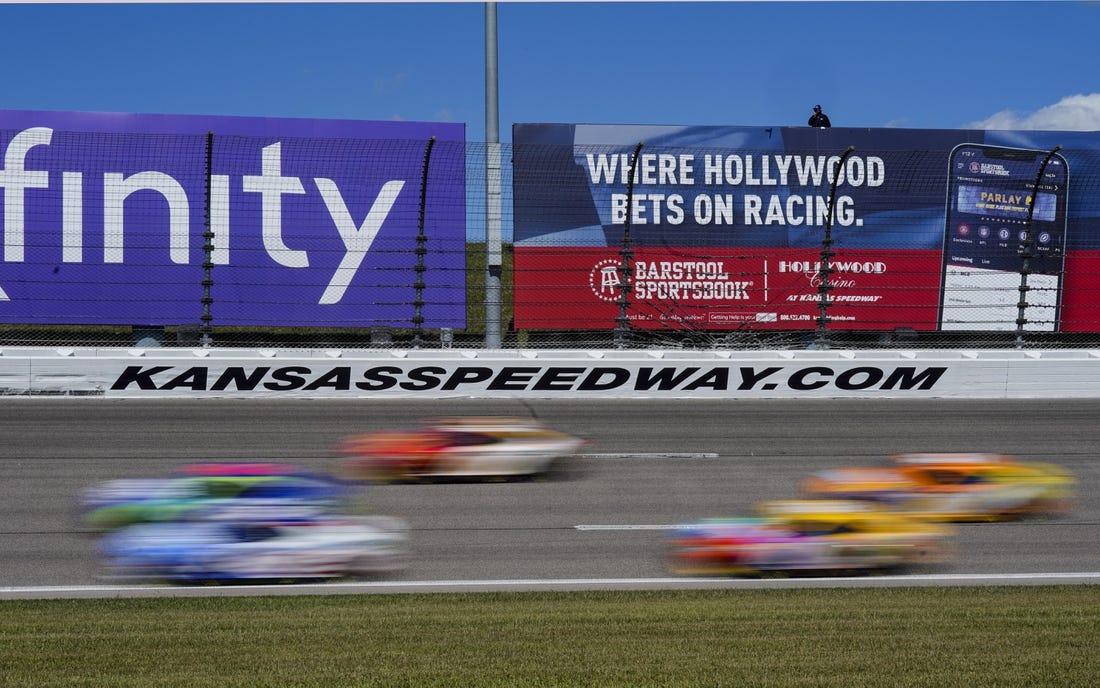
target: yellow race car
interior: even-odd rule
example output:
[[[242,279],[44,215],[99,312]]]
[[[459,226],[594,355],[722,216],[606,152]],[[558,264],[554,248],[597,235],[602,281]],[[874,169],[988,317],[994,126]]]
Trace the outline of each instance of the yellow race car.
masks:
[[[1008,520],[1031,515],[1063,513],[1071,508],[1076,481],[1070,472],[1054,464],[1022,461],[1005,455],[984,453],[925,453],[893,455],[888,466],[839,468],[815,473],[803,483],[803,495],[814,498],[855,499],[877,502],[928,519],[959,522]]]
[[[670,569],[675,573],[691,575],[801,575],[897,571],[944,563],[951,560],[955,552],[954,534],[950,527],[900,513],[869,502],[841,500],[779,500],[760,503],[757,517],[706,520],[681,526],[673,530],[669,541],[668,558]]]

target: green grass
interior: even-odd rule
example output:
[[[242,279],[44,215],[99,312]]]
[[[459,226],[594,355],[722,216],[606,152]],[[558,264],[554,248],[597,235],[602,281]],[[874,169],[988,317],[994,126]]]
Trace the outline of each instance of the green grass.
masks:
[[[11,601],[0,603],[0,686],[838,686],[1100,686],[1100,586],[1076,585],[1056,587],[1003,587],[635,592],[378,595],[156,599]]]
[[[466,253],[466,276],[467,332],[474,333],[485,333],[486,258],[484,242],[472,242],[467,244]],[[514,253],[512,244],[502,244],[501,303],[501,317],[502,329],[506,330],[511,327],[514,308],[514,274],[513,259]]]

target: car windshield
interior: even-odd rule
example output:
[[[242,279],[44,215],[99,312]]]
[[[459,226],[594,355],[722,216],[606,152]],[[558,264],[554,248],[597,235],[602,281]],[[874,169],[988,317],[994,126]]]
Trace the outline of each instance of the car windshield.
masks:
[[[256,542],[271,539],[277,537],[277,531],[273,528],[268,526],[256,524],[241,524],[228,527],[228,531],[236,542]]]
[[[789,523],[788,526],[799,534],[806,536],[823,536],[855,532],[851,525],[845,522],[825,521],[808,521],[797,521]]]
[[[940,485],[954,485],[973,484],[982,482],[981,477],[973,472],[947,469],[939,469],[937,470],[928,470],[927,474],[931,481]]]
[[[241,491],[242,487],[242,483],[232,480],[214,478],[212,479],[201,479],[193,481],[196,486],[200,486],[205,496],[213,498],[228,498],[233,497]]]
[[[277,482],[263,483],[251,486],[240,492],[238,497],[244,499],[296,499],[327,496],[328,487],[320,483],[279,481]]]
[[[448,432],[444,434],[444,443],[449,446],[478,446],[492,444],[498,442],[498,438],[486,433],[470,432]]]

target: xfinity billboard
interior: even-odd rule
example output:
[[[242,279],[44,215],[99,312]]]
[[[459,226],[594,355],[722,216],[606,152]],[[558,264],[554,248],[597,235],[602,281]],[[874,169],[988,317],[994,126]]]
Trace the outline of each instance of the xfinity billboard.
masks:
[[[210,287],[214,324],[280,326],[410,326],[419,300],[424,327],[465,326],[464,275],[465,209],[464,124],[10,111],[0,111],[0,211],[3,223],[0,275],[0,322],[27,324],[172,324],[198,322],[204,289]],[[417,246],[427,245],[422,270],[417,271]]]

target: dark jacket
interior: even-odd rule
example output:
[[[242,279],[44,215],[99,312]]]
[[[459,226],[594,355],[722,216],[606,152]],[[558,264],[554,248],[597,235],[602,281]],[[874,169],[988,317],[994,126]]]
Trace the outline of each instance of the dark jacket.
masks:
[[[822,112],[816,112],[808,119],[808,125],[812,127],[824,127],[826,128],[831,127],[831,123],[827,115]]]

